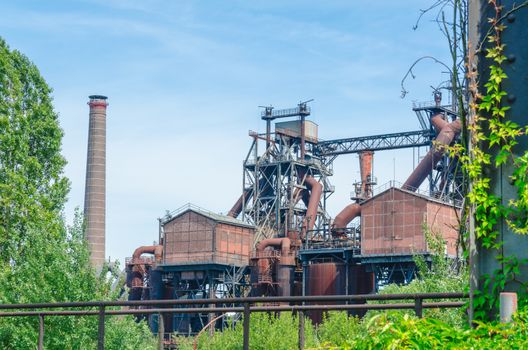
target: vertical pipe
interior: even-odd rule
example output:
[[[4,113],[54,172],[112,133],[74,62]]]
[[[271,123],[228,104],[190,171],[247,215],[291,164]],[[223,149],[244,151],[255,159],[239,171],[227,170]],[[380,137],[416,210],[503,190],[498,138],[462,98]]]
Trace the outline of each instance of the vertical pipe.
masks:
[[[363,151],[359,153],[360,168],[361,184],[361,197],[365,199],[370,198],[372,194],[371,184],[372,180],[372,164],[374,151]]]
[[[38,350],[43,350],[44,336],[44,317],[43,315],[39,315],[39,329],[38,346]]]
[[[100,306],[99,308],[98,323],[98,345],[97,349],[100,350],[104,350],[105,344],[105,340],[104,342],[105,336],[105,306]]]
[[[271,121],[270,119],[266,119],[266,150],[269,149],[271,142]]]
[[[304,161],[305,155],[305,119],[304,115],[301,115],[301,146],[300,144],[301,150],[301,160]]]
[[[216,318],[214,313],[209,313],[208,317],[208,321],[211,325],[209,329],[209,335],[212,337],[214,335],[215,325],[215,321],[214,321]],[[212,276],[209,276],[209,291],[208,295],[209,299],[214,299],[215,297],[215,288],[213,282],[212,284],[213,279]],[[211,308],[215,308],[215,304],[209,304],[210,309]]]
[[[250,306],[248,302],[246,302],[245,304],[244,302],[243,323],[243,349],[245,350],[249,350],[249,345],[250,325]]]
[[[88,104],[90,108],[89,117],[89,127],[87,159],[85,191],[84,212],[86,227],[86,238],[88,242],[90,254],[90,262],[96,269],[101,268],[105,260],[105,204],[106,170],[106,120],[107,96],[91,95]]]

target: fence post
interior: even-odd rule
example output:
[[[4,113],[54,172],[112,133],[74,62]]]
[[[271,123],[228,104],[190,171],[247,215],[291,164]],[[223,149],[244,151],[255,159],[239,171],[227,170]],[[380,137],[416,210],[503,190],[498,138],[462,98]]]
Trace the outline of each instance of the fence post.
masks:
[[[422,318],[423,316],[423,299],[421,298],[415,298],[415,312],[417,317]]]
[[[299,349],[300,350],[304,350],[305,342],[305,320],[304,311],[300,311],[298,312],[299,324],[299,331],[298,335],[299,339],[299,345],[298,343]]]
[[[44,334],[44,316],[40,314],[39,315],[39,329],[38,346],[38,350],[43,350]]]
[[[105,344],[104,346],[105,330],[105,307],[106,306],[102,305],[99,307],[98,326],[98,344],[97,349],[100,350],[104,350]]]
[[[248,302],[246,302],[245,304],[244,302],[243,323],[243,349],[245,350],[249,350],[249,343],[250,323],[250,306]]]
[[[517,293],[507,292],[500,292],[500,319],[501,323],[508,323],[512,322],[512,316],[517,310]]]
[[[164,350],[164,322],[163,315],[164,314],[160,313],[158,315],[158,334],[159,346],[159,350]]]

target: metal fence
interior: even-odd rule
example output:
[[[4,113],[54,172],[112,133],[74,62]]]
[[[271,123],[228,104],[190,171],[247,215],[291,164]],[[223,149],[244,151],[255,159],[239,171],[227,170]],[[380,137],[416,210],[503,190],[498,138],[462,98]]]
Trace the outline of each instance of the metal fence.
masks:
[[[464,299],[469,296],[464,293],[418,293],[416,294],[400,294],[338,295],[281,297],[258,297],[181,300],[110,301],[76,302],[20,304],[6,304],[0,305],[0,317],[38,317],[39,323],[38,350],[43,349],[45,331],[44,324],[45,317],[62,316],[98,316],[98,333],[97,350],[104,350],[105,328],[105,317],[113,315],[164,314],[168,313],[187,314],[203,313],[220,314],[234,312],[243,314],[243,350],[249,349],[250,326],[251,312],[273,312],[288,311],[297,313],[299,321],[299,349],[304,349],[304,324],[305,312],[309,311],[354,310],[379,310],[412,309],[418,317],[422,317],[424,308],[457,308],[465,305],[465,301],[441,301],[423,302],[432,299]],[[412,304],[406,302],[382,304],[349,304],[350,302],[385,301],[402,301],[413,300]],[[107,309],[112,307],[143,307],[140,309]],[[163,349],[163,337],[160,337],[160,349]],[[163,335],[163,326],[161,322],[159,334]],[[65,310],[63,309],[82,308],[86,310]],[[340,302],[343,304],[327,304]],[[205,305],[207,307],[196,307]]]

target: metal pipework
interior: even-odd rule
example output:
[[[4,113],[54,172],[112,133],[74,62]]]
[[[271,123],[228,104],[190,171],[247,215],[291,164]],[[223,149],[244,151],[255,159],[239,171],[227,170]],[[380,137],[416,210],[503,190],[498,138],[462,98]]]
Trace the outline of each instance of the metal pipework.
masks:
[[[431,117],[431,125],[432,123],[434,129],[437,134],[447,125],[449,124],[449,122],[445,120],[443,115],[442,113],[438,113]]]
[[[334,222],[332,226],[332,232],[338,234],[343,234],[345,230],[347,225],[355,218],[361,215],[361,206],[357,203],[352,203],[346,207],[335,217]]]
[[[372,166],[374,151],[363,151],[359,153],[360,166],[361,186],[361,196],[365,199],[371,197],[372,191],[370,182],[372,181]]]
[[[279,238],[265,239],[258,243],[256,248],[258,260],[258,271],[259,275],[266,274],[270,267],[270,258],[265,256],[264,252],[267,247],[274,247],[279,248],[280,246],[281,254],[278,269],[278,279],[279,286],[282,296],[289,296],[291,292],[291,275],[290,271],[295,265],[295,258],[290,254],[291,240],[285,237],[286,238]]]
[[[89,127],[86,174],[84,209],[84,214],[86,226],[86,237],[90,253],[90,261],[93,267],[100,269],[105,261],[105,219],[106,195],[105,191],[106,185],[106,121],[107,97],[99,95],[91,95],[88,104],[90,109],[89,116]]]
[[[242,194],[237,201],[229,211],[227,215],[233,218],[237,218],[241,212],[244,204],[249,200],[253,194],[253,189],[246,189]]]
[[[447,150],[447,148],[454,140],[461,130],[460,120],[458,119],[448,124],[444,125],[434,142],[432,147],[405,182],[402,187],[407,190],[414,191],[420,186],[431,171],[431,170],[441,159]]]
[[[131,281],[129,287],[134,288],[139,288],[143,287],[143,278],[146,271],[145,267],[145,263],[141,259],[141,255],[146,254],[151,254],[155,256],[155,262],[160,264],[162,260],[163,250],[163,245],[154,245],[152,246],[142,246],[138,248],[134,251],[130,265],[133,265],[131,270],[132,276]]]
[[[305,180],[306,185],[310,191],[309,201],[308,202],[306,214],[303,221],[302,228],[302,234],[301,238],[305,237],[307,232],[312,230],[315,224],[315,219],[317,215],[317,211],[323,190],[323,186],[316,179],[311,176],[307,176]]]

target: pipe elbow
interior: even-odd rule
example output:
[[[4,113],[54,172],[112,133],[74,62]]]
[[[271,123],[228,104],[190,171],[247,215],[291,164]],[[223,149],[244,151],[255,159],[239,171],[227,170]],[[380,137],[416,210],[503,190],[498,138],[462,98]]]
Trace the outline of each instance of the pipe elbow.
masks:
[[[356,217],[360,216],[361,212],[361,206],[357,203],[352,203],[346,207],[336,216],[334,220],[334,224],[332,225],[332,229],[335,230],[345,229],[348,224]]]
[[[155,246],[143,246],[139,247],[134,251],[133,256],[132,255],[133,260],[139,259],[143,254],[150,254],[154,255],[157,262],[161,261],[162,254],[163,250],[163,248],[160,244]]]

